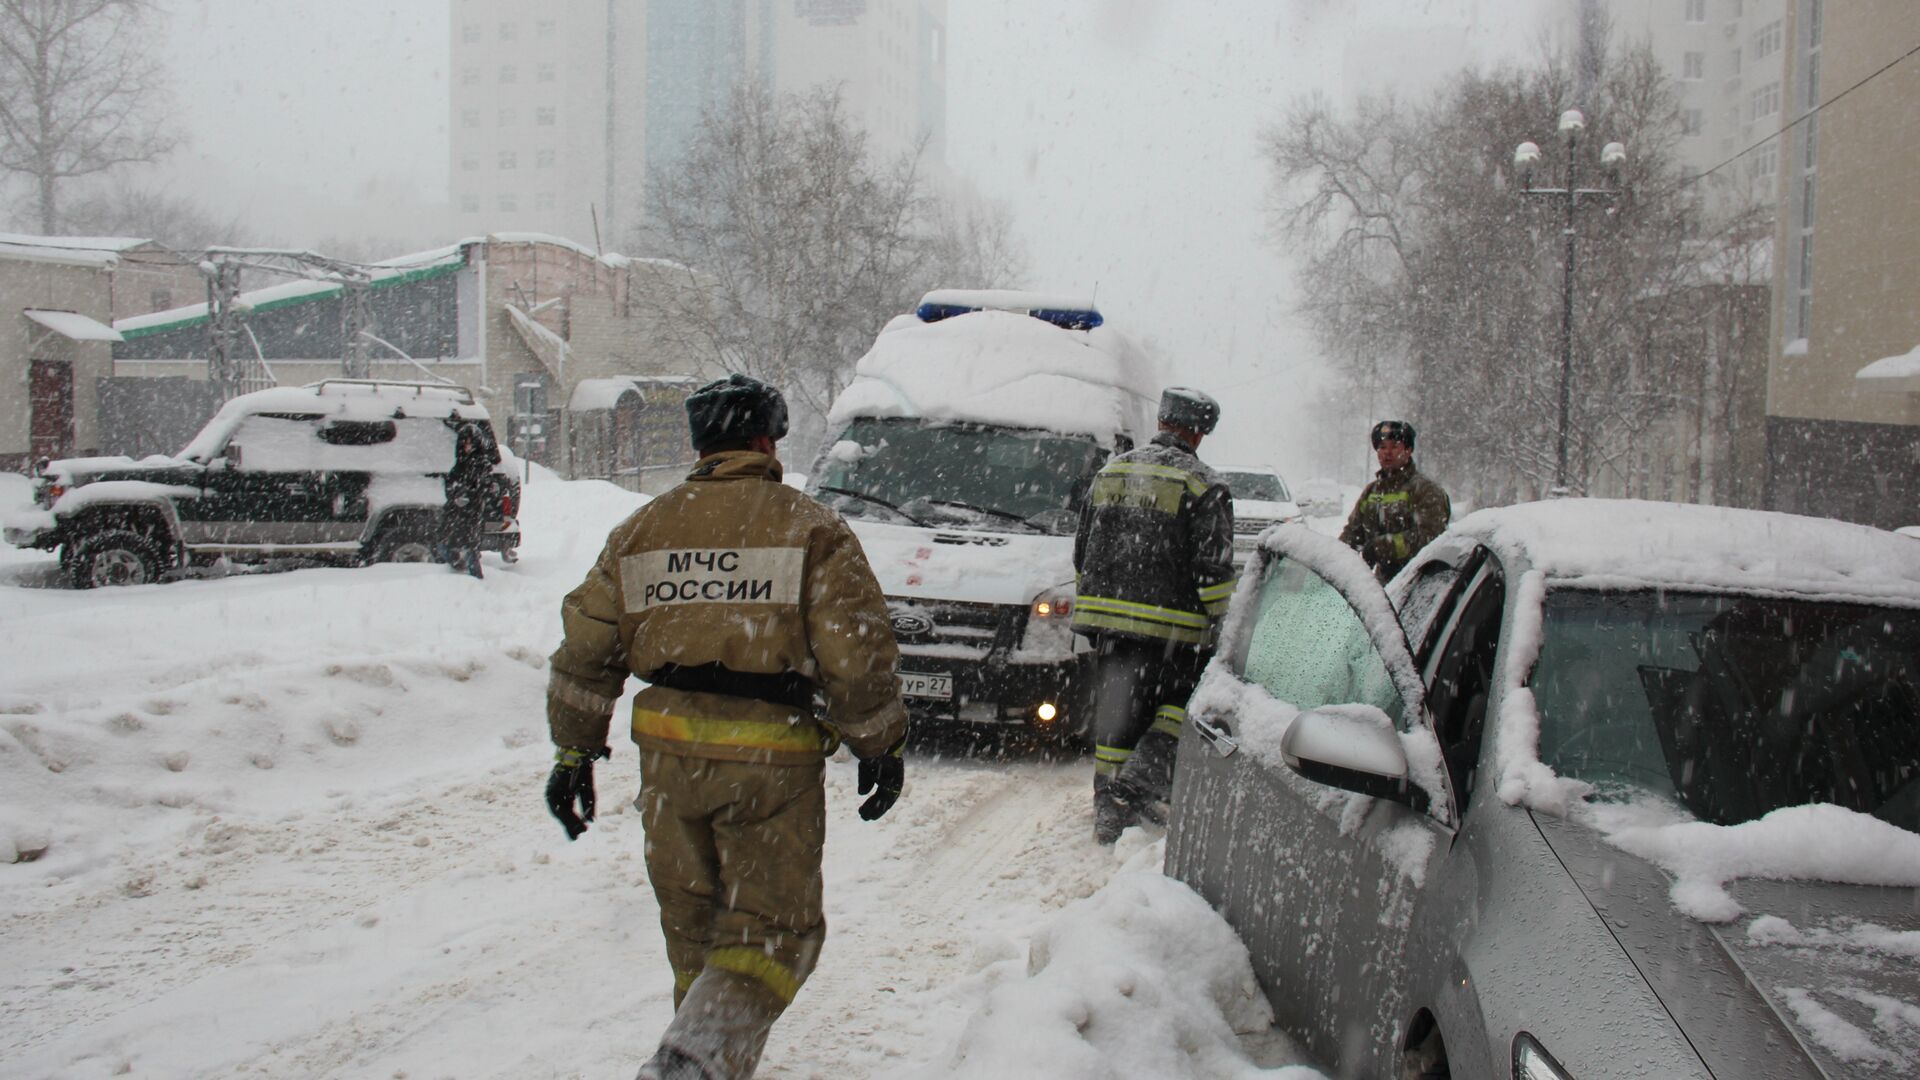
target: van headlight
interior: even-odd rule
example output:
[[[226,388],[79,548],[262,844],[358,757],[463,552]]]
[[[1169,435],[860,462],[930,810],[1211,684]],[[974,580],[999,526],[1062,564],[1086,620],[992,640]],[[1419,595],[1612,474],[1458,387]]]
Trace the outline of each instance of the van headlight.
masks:
[[[1030,619],[1056,619],[1071,620],[1076,592],[1071,583],[1065,585],[1057,586],[1042,593],[1031,602],[1029,613]]]

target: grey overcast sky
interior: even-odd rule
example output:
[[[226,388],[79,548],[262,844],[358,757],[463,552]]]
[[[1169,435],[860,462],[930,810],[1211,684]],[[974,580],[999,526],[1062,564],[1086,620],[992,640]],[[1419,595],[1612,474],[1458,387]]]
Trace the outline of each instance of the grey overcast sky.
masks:
[[[1324,446],[1355,444],[1338,462],[1350,481],[1364,465],[1364,432],[1321,432],[1303,407],[1319,356],[1289,311],[1288,263],[1267,237],[1263,208],[1269,179],[1257,155],[1258,134],[1298,95],[1318,91],[1340,100],[1395,84],[1414,92],[1457,67],[1529,51],[1552,0],[949,0],[948,163],[988,195],[1008,201],[1031,256],[1033,286],[1055,291],[1094,292],[1112,321],[1147,341],[1172,365],[1167,377],[1217,393],[1227,410],[1207,456],[1219,461],[1272,462],[1297,480],[1333,468]],[[281,244],[387,240],[423,248],[452,238],[421,233],[422,211],[446,200],[448,7],[444,0],[171,0],[165,45],[193,145],[167,171],[172,187],[199,195]]]

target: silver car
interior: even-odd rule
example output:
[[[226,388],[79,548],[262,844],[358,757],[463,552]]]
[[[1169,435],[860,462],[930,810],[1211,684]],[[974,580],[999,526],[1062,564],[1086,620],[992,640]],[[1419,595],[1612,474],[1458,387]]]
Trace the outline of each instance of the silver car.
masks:
[[[1294,525],[1270,531],[1243,578],[1216,658],[1189,708],[1172,799],[1165,869],[1210,900],[1243,937],[1279,1024],[1341,1077],[1692,1078],[1915,1077],[1920,1063],[1920,823],[1920,547],[1885,531],[1777,514],[1647,503],[1568,500],[1484,511],[1457,523],[1383,589],[1339,542]],[[1629,853],[1602,826],[1630,813],[1729,826],[1806,804],[1836,804],[1888,844],[1871,878],[1901,885],[1844,885],[1784,872],[1726,882],[1729,912],[1685,914],[1671,869]]]

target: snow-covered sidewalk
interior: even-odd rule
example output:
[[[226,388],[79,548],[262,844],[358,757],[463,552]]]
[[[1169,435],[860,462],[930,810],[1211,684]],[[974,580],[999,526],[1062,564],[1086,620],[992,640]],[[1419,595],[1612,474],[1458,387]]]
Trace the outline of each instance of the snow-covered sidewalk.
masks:
[[[431,566],[317,569],[88,592],[58,589],[49,555],[0,551],[0,954],[0,1077],[627,1077],[646,1055],[671,1012],[669,983],[631,799],[638,779],[630,747],[598,770],[603,819],[574,845],[545,814],[544,658],[558,638],[558,602],[637,498],[604,484],[539,478],[526,489],[527,545],[517,566],[489,559],[483,583]],[[1086,762],[915,760],[902,804],[880,823],[859,822],[851,761],[829,765],[828,940],[819,969],[773,1034],[763,1077],[976,1076],[1192,1077],[1319,1076],[1306,1068],[1258,1069],[1231,1034],[1264,1024],[1243,948],[1200,899],[1158,873],[1158,844],[1135,832],[1115,851],[1091,843]],[[0,490],[4,511],[23,493],[10,478]]]

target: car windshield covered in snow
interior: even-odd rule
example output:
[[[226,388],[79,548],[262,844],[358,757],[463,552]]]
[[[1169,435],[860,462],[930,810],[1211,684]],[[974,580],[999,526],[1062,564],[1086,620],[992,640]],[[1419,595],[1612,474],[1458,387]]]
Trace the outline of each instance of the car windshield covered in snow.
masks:
[[[1293,500],[1280,477],[1270,472],[1224,469],[1221,474],[1234,499],[1270,502],[1285,502]]]
[[[1754,820],[1778,808],[1825,802],[1871,814],[1915,832],[1920,827],[1920,611],[1821,601],[1652,591],[1608,592],[1565,589],[1550,593],[1545,603],[1543,643],[1532,684],[1540,715],[1540,759],[1561,775],[1593,783],[1601,797],[1623,797],[1639,788],[1675,798],[1702,820],[1725,825]]]
[[[813,480],[818,495],[846,516],[948,527],[1018,524],[1042,532],[1067,535],[1078,525],[1078,502],[1107,454],[1094,440],[1045,432],[961,423],[927,424],[917,420],[868,418],[852,421],[822,461]]]

